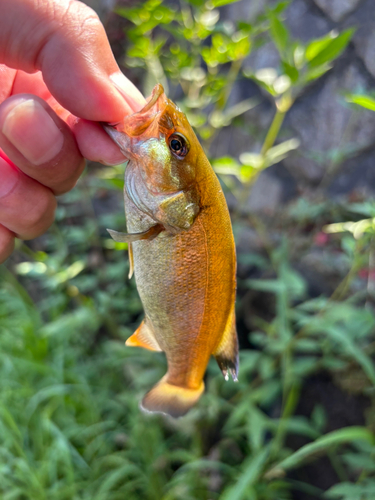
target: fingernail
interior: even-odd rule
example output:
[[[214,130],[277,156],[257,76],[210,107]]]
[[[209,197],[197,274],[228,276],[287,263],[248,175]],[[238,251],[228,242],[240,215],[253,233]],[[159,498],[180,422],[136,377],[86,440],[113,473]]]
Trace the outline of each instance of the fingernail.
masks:
[[[0,198],[7,196],[13,190],[17,183],[19,179],[19,173],[16,168],[11,166],[8,162],[1,158],[0,159]]]
[[[145,105],[146,101],[142,94],[121,72],[116,72],[109,77],[117,90],[120,92],[121,96],[125,99],[129,106],[134,112],[138,111]]]
[[[61,150],[63,145],[64,139],[63,135],[51,117],[40,103],[32,99],[27,99],[16,104],[8,113],[2,125],[2,133],[25,158],[31,163],[35,165],[40,165],[49,161],[56,157]]]

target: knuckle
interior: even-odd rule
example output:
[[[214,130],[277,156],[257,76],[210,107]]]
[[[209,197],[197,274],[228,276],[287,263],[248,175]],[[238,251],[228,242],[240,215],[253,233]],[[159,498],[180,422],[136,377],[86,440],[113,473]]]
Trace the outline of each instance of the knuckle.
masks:
[[[56,199],[51,192],[46,196],[40,196],[37,202],[24,218],[24,231],[27,235],[27,239],[34,238],[42,234],[50,227],[54,220],[55,212],[57,205]]]
[[[56,195],[61,195],[66,193],[72,190],[75,186],[77,182],[85,167],[86,163],[84,158],[81,158],[77,166],[68,178],[66,178],[57,185],[55,186],[53,190]]]
[[[66,7],[65,11],[62,16],[62,23],[65,30],[70,26],[71,33],[75,39],[80,38],[85,38],[96,35],[98,31],[103,29],[101,21],[95,11],[91,8],[83,3],[72,0]]]

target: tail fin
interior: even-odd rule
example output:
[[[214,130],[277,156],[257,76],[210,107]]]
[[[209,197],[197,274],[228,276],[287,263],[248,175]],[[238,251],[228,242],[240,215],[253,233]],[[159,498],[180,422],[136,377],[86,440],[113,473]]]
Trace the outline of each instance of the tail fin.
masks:
[[[167,375],[161,379],[159,383],[152,388],[143,398],[141,406],[144,410],[151,412],[158,412],[170,415],[175,418],[185,415],[196,403],[198,401],[204,390],[204,385],[203,380],[199,389],[191,389],[177,386],[167,382]]]

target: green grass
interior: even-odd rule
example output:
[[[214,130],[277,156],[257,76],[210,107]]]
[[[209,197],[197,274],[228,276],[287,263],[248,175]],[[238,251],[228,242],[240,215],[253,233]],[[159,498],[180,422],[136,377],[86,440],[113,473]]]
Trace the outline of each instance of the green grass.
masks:
[[[366,428],[347,428],[341,433],[325,433],[326,424],[323,409],[318,405],[309,417],[294,414],[309,374],[324,370],[341,373],[354,364],[365,375],[364,392],[373,384],[373,364],[368,350],[375,322],[374,315],[360,306],[352,296],[344,303],[321,298],[307,301],[305,281],[289,266],[287,244],[277,248],[268,263],[275,271],[275,279],[251,280],[241,285],[274,295],[277,313],[274,319],[249,336],[255,349],[241,351],[241,374],[239,384],[225,383],[214,361],[209,365],[206,394],[188,416],[179,420],[142,413],[138,406],[141,396],[165,373],[164,355],[124,346],[124,340],[131,331],[130,325],[137,324],[140,308],[132,282],[126,281],[125,250],[106,250],[107,236],[101,238],[104,263],[93,269],[86,261],[77,275],[71,271],[72,261],[83,262],[90,251],[90,240],[82,237],[78,253],[77,240],[65,240],[66,249],[59,246],[59,234],[66,230],[64,218],[48,237],[51,255],[33,251],[34,261],[2,268],[0,294],[0,464],[0,492],[3,499],[118,499],[126,497],[132,499],[249,499],[272,500],[289,499],[294,488],[317,489],[285,478],[285,474],[326,452],[334,464],[339,460],[350,474],[345,456],[355,456],[355,448],[345,448],[349,443],[358,447],[371,477],[375,464],[372,460],[372,434]],[[309,444],[293,453],[286,445],[286,437],[302,435]],[[87,188],[77,187],[81,190],[80,204],[91,203]],[[97,235],[105,235],[99,220],[94,217]],[[68,195],[63,207],[68,208],[77,202]],[[36,304],[28,295],[27,288],[40,298]],[[280,402],[282,410],[279,415],[271,416]],[[55,266],[59,251],[65,257]],[[363,484],[367,489],[369,479],[366,471]],[[17,278],[16,271],[26,273],[22,279]],[[90,293],[79,291],[86,286]]]

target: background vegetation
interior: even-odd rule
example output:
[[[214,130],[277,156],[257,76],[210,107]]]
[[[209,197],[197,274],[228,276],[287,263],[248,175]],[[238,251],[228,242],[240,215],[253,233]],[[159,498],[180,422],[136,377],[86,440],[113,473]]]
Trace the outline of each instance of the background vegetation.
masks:
[[[92,166],[73,191],[60,199],[56,222],[45,237],[20,245],[17,252],[0,270],[0,497],[5,500],[104,500],[127,499],[174,500],[275,500],[328,498],[346,500],[371,500],[375,497],[374,394],[375,203],[365,198],[344,203],[323,197],[319,189],[309,196],[300,185],[300,195],[282,207],[282,213],[272,217],[252,213],[247,204],[255,181],[269,167],[279,170],[287,155],[304,155],[303,144],[282,124],[303,91],[325,76],[348,45],[355,31],[350,28],[328,33],[305,44],[293,38],[286,25],[288,1],[273,3],[251,20],[222,21],[228,0],[193,0],[176,5],[152,0],[116,11],[126,22],[126,64],[147,95],[155,82],[161,82],[184,111],[195,128],[227,192],[237,242],[248,233],[258,246],[239,244],[238,326],[241,346],[241,363],[239,384],[224,381],[214,361],[209,366],[206,381],[207,390],[197,407],[181,420],[142,414],[137,406],[142,395],[166,372],[164,356],[123,345],[142,318],[142,309],[133,280],[127,281],[128,262],[125,245],[110,240],[105,228],[124,229],[122,190],[125,165],[107,167]],[[259,141],[259,147],[224,156],[217,156],[217,140],[238,131]],[[331,270],[318,292],[306,274],[299,258],[315,248],[320,266]],[[253,70],[243,63],[270,43],[280,56],[277,66]],[[342,105],[361,116],[360,105],[375,110],[375,100],[359,91],[341,96]],[[255,131],[246,117],[266,97],[272,120]],[[328,153],[322,164],[336,169],[350,149],[347,144]],[[238,98],[238,82],[257,90],[255,97]]]

